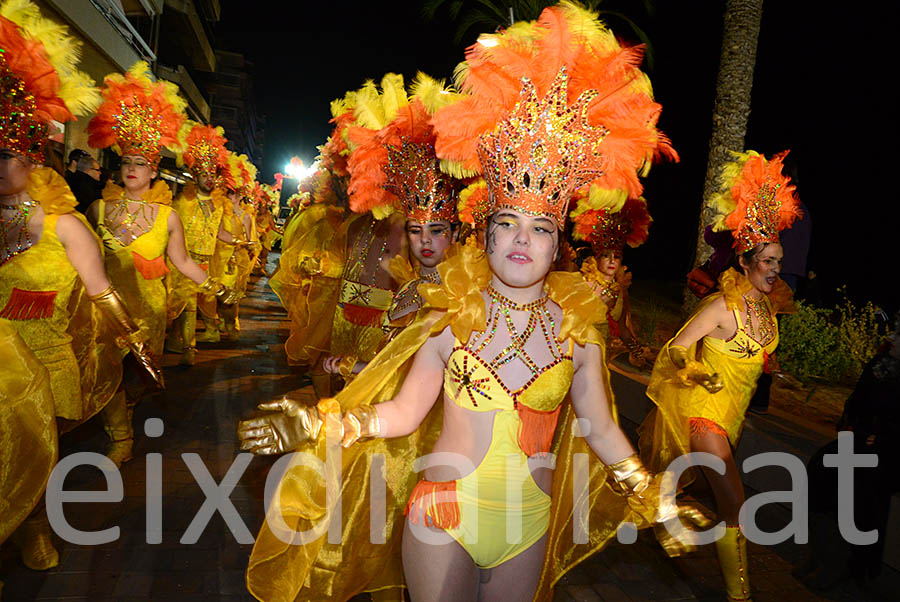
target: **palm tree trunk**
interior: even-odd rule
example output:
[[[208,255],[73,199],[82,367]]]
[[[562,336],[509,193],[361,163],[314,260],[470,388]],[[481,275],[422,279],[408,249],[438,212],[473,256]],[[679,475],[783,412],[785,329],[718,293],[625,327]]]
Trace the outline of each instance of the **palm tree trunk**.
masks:
[[[729,151],[742,151],[749,117],[752,85],[761,20],[763,0],[726,0],[722,45],[708,161],[698,228],[697,246],[693,266],[697,267],[706,261],[713,251],[704,241],[704,231],[714,218],[714,213],[708,205],[709,198],[717,189],[721,166],[730,159]],[[683,309],[688,313],[696,303],[696,297],[685,287]]]

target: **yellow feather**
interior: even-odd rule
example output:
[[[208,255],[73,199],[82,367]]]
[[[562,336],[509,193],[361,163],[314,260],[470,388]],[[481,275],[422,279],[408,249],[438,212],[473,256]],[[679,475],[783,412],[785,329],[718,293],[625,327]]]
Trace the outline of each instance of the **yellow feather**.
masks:
[[[410,97],[420,99],[428,113],[432,114],[444,106],[451,104],[460,98],[461,95],[453,89],[445,86],[444,80],[437,80],[422,72],[418,72],[415,77],[410,87]]]
[[[475,176],[481,173],[478,171],[466,169],[458,162],[446,159],[441,159],[440,162],[439,167],[442,172],[458,179],[463,179]]]
[[[379,130],[387,124],[384,113],[382,104],[375,84],[370,80],[365,83],[356,93],[356,103],[354,109],[357,125],[374,130]]]
[[[38,41],[42,44],[47,58],[56,71],[60,79],[59,97],[65,102],[68,109],[75,115],[87,115],[99,106],[100,100],[99,91],[90,77],[76,68],[80,58],[81,42],[68,34],[68,28],[42,16],[38,7],[29,0],[6,0],[0,7],[0,15],[16,24],[22,31],[26,38]]]
[[[408,104],[408,100],[404,84],[403,76],[399,74],[389,73],[382,78],[381,85],[381,102],[385,119],[385,125],[394,119],[400,109]]]
[[[605,209],[611,212],[616,212],[621,209],[627,199],[627,193],[619,189],[609,190],[596,185],[591,185],[589,193],[586,201],[590,209],[601,210]]]

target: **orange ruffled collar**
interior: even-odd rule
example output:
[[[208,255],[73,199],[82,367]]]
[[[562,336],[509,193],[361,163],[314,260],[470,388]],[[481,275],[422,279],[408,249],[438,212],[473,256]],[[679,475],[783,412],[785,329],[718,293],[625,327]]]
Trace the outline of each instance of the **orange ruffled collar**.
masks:
[[[165,205],[171,205],[173,199],[171,190],[167,184],[162,179],[158,179],[150,188],[148,192],[144,194],[142,201],[148,203],[155,203]],[[125,198],[125,189],[111,182],[107,183],[102,192],[102,199],[108,202],[122,200]]]
[[[77,201],[64,178],[51,168],[47,167],[35,168],[29,175],[26,184],[26,191],[33,200],[39,202],[45,214],[50,215],[71,213],[77,205]]]
[[[490,284],[492,273],[485,253],[470,238],[466,244],[458,247],[458,251],[451,253],[438,267],[442,284],[426,283],[419,285],[419,292],[425,301],[425,308],[445,310],[447,314],[435,323],[431,331],[437,332],[449,325],[458,341],[468,341],[473,331],[484,331],[486,327],[486,308],[482,293]],[[600,343],[601,339],[594,325],[605,322],[605,309],[596,299],[591,288],[579,272],[550,272],[546,278],[544,288],[550,298],[562,308],[563,314],[559,337],[560,341],[570,338],[582,345],[589,343]]]
[[[726,306],[728,310],[743,309],[743,296],[753,289],[753,285],[744,274],[733,268],[729,268],[719,276],[718,288],[724,295]],[[793,300],[793,293],[789,286],[781,279],[777,278],[772,291],[766,295],[775,313],[796,313],[796,307]]]

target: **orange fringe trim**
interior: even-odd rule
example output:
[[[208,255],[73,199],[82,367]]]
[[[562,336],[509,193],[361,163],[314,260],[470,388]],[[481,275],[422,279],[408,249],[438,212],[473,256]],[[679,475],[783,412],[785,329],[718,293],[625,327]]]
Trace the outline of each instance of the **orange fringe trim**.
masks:
[[[381,317],[385,310],[380,309],[356,305],[345,303],[343,309],[344,316],[348,322],[356,325],[367,326],[378,326],[381,322]]]
[[[0,318],[16,320],[45,319],[51,317],[54,312],[54,302],[58,291],[30,291],[17,288],[13,288],[10,298],[0,314]]]
[[[460,524],[461,516],[456,494],[456,481],[434,482],[422,479],[416,484],[405,509],[404,514],[408,516],[413,524],[418,524],[421,516],[425,526],[440,528],[445,530],[457,528]]]
[[[518,435],[518,445],[528,457],[540,454],[545,454],[549,452],[556,429],[559,414],[562,404],[552,411],[541,411],[533,409],[519,403],[515,403],[521,422]]]
[[[689,422],[690,436],[697,436],[711,433],[721,435],[727,439],[728,435],[722,427],[710,419],[699,417],[690,417]]]
[[[164,256],[161,255],[151,260],[145,258],[136,252],[132,251],[132,255],[135,267],[145,280],[150,280],[157,279],[169,273],[170,271],[165,262]]]

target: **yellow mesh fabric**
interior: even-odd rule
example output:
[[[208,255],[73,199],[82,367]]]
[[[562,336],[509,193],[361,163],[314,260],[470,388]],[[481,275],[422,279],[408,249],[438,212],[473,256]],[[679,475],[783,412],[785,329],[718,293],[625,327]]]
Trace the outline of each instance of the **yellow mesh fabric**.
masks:
[[[0,545],[29,514],[42,497],[49,476],[58,456],[57,431],[53,398],[47,370],[29,349],[10,321],[0,319],[0,365],[4,366],[0,374]]]
[[[332,319],[337,304],[344,259],[346,231],[342,226],[346,212],[339,208],[319,204],[311,206],[294,217],[286,230],[279,266],[269,282],[288,313],[290,321],[290,335],[284,346],[290,363],[302,365],[313,364],[330,349]]]

